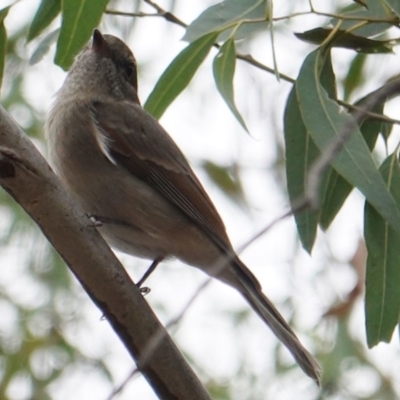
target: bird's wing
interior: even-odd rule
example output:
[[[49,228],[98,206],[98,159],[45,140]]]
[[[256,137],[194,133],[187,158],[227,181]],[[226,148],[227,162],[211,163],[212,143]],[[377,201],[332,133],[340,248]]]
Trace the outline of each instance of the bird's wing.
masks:
[[[167,133],[155,119],[137,104],[125,101],[93,102],[90,108],[97,128],[95,134],[100,136],[96,138],[100,148],[110,161],[125,168],[130,173],[150,186],[178,208],[198,226],[222,251],[229,251],[231,247],[223,222],[209,197],[194,174],[183,154]]]

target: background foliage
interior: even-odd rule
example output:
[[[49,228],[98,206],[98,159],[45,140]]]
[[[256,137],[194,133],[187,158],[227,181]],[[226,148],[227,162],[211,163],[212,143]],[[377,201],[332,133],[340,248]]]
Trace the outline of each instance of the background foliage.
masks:
[[[139,69],[147,97],[144,107],[165,124],[181,132],[194,148],[199,143],[206,150],[190,158],[210,189],[234,224],[249,226],[235,236],[243,241],[269,221],[284,214],[284,208],[303,199],[308,183],[309,169],[330,142],[351,122],[355,107],[362,107],[386,81],[397,79],[398,69],[396,52],[399,36],[400,0],[319,1],[277,2],[262,0],[201,1],[189,8],[183,1],[159,2],[145,1],[43,0],[25,9],[22,19],[20,2],[5,5],[0,12],[0,74],[3,78],[2,102],[41,150],[45,148],[42,128],[48,99],[64,77],[51,60],[66,71],[97,25],[139,47]],[[390,354],[366,350],[382,341],[389,342],[398,323],[400,275],[397,250],[400,237],[398,135],[396,113],[390,118],[383,115],[397,108],[393,98],[375,106],[331,160],[318,189],[318,206],[294,213],[299,245],[288,245],[295,224],[286,221],[259,240],[252,259],[263,267],[277,262],[267,250],[284,248],[285,257],[280,264],[290,266],[283,288],[271,293],[313,347],[325,371],[321,392],[302,376],[274,341],[268,350],[253,349],[251,335],[267,335],[242,304],[229,312],[216,311],[215,321],[202,318],[202,332],[210,332],[211,340],[198,335],[196,345],[184,335],[191,330],[184,325],[176,336],[215,399],[237,399],[292,398],[294,393],[301,398],[396,399],[399,395],[398,343],[391,345]],[[44,399],[85,398],[85,390],[93,395],[94,385],[104,399],[133,367],[108,328],[35,226],[4,191],[0,190],[1,235],[0,308],[0,399]],[[158,294],[149,299],[166,322],[179,307],[170,303],[171,293],[158,287]],[[233,367],[215,371],[204,359],[219,351],[231,358]],[[175,287],[178,304],[184,303],[180,295],[193,290],[197,277],[186,276],[189,282]],[[225,342],[229,330],[234,344],[227,353],[217,347],[219,334]],[[352,229],[351,245],[344,253],[335,249]],[[144,383],[129,382],[131,393],[139,393]],[[204,120],[207,114],[214,117],[206,128],[194,117]],[[270,279],[281,279],[275,265]],[[162,271],[157,271],[158,279],[169,280]],[[268,362],[259,360],[259,353],[267,354]],[[217,92],[225,102],[215,105]],[[190,103],[190,111],[185,114],[183,102]],[[153,398],[150,389],[140,398]],[[99,337],[90,344],[93,331]],[[205,292],[210,300],[218,294]],[[195,321],[186,315],[187,326]],[[288,283],[293,274],[297,284]],[[198,128],[204,142],[198,142]],[[365,324],[361,308],[365,305]]]

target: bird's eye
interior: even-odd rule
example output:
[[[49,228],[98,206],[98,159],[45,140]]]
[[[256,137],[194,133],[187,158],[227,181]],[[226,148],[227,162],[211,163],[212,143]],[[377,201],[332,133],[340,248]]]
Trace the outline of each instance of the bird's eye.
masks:
[[[136,68],[134,64],[127,64],[124,69],[125,69],[125,73],[128,80],[130,80],[134,79],[136,72]]]

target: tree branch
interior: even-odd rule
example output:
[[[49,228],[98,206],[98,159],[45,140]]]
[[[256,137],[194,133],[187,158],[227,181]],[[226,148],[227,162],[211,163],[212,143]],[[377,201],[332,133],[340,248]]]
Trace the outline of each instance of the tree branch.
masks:
[[[85,214],[62,185],[47,163],[24,133],[0,105],[0,183],[33,219],[64,260],[94,302],[105,316],[160,399],[171,400],[185,400],[190,399],[209,400],[210,397],[144,299],[138,289],[110,249],[96,230],[92,228]],[[162,337],[156,350],[141,363],[142,355],[154,335],[158,337],[162,332]]]

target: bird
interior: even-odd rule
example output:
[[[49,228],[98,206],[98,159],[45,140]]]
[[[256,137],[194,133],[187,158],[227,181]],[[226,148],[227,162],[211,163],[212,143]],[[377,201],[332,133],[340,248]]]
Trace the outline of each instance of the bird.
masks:
[[[148,274],[163,260],[173,258],[200,269],[210,276],[221,281],[237,290],[290,352],[301,369],[318,384],[321,378],[321,368],[316,360],[301,343],[292,329],[264,293],[258,280],[235,253],[220,215],[180,149],[156,119],[142,108],[138,95],[137,63],[134,55],[125,43],[114,35],[103,34],[96,28],[89,44],[77,55],[56,98],[46,121],[45,128],[51,163],[63,183],[87,212],[99,222],[98,230],[111,247],[134,256],[151,260],[152,264]]]

